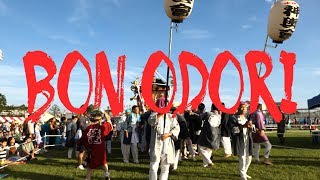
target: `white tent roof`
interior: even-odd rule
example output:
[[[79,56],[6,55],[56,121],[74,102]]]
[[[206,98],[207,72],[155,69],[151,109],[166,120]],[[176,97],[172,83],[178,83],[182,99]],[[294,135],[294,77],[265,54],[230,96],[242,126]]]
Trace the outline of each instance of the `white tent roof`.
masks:
[[[54,117],[54,116],[47,112],[45,112],[40,118],[39,120],[42,122],[46,122],[50,119]]]

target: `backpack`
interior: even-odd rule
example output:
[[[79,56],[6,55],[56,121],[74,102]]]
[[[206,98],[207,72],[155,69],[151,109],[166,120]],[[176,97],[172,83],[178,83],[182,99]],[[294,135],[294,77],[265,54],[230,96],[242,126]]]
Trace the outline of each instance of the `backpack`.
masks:
[[[214,127],[220,127],[221,125],[221,118],[217,118],[217,115],[215,114],[209,114],[208,112],[208,116],[207,120],[208,122],[212,121],[216,123],[214,123]],[[218,120],[218,122],[215,122],[216,121]]]
[[[75,136],[75,140],[79,140],[82,136],[82,132],[81,128],[79,128],[76,133]]]

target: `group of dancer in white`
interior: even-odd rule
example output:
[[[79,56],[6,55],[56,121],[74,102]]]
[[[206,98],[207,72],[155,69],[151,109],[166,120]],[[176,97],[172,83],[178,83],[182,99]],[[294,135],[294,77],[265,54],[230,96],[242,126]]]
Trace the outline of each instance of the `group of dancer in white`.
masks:
[[[120,123],[118,124],[120,132],[122,153],[124,162],[129,163],[130,150],[131,151],[134,163],[139,163],[138,154],[138,147],[143,151],[148,150],[150,159],[149,176],[149,180],[154,180],[158,179],[158,173],[159,165],[161,170],[159,179],[164,180],[168,179],[170,170],[177,170],[179,159],[187,157],[186,150],[194,160],[197,153],[202,157],[203,163],[203,167],[209,167],[214,165],[211,159],[213,151],[219,149],[221,143],[224,149],[225,157],[238,156],[239,162],[239,170],[241,179],[252,179],[247,173],[252,160],[253,154],[256,161],[260,163],[259,154],[261,144],[265,147],[264,162],[267,165],[273,165],[269,159],[270,151],[272,146],[264,132],[265,128],[264,123],[264,116],[260,103],[255,113],[248,115],[247,111],[248,103],[241,102],[236,113],[231,115],[223,113],[212,104],[210,112],[205,112],[204,104],[201,103],[196,111],[189,111],[182,115],[178,114],[174,117],[172,112],[174,112],[179,104],[175,103],[170,113],[164,114],[157,113],[150,110],[140,115],[138,106],[133,106],[131,110],[127,110]],[[156,102],[157,107],[163,108],[165,99],[160,97]],[[196,117],[201,120],[198,128],[196,122],[192,120],[192,116]]]

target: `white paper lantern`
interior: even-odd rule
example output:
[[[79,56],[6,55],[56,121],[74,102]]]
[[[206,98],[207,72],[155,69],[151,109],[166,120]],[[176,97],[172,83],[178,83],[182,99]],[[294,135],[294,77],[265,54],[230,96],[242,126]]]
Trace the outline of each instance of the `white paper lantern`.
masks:
[[[268,33],[269,37],[274,41],[272,42],[280,44],[284,41],[290,38],[294,31],[299,17],[299,6],[295,1],[291,0],[279,0],[272,6],[269,17],[268,24]]]
[[[0,51],[0,61],[3,60],[3,54],[1,48]]]
[[[185,19],[191,14],[193,8],[194,0],[164,0],[164,5],[167,16],[174,22],[177,23],[181,23]]]

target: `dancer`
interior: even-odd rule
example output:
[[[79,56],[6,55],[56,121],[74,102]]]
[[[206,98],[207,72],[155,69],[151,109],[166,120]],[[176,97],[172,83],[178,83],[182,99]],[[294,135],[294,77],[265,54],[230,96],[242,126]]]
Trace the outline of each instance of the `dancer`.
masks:
[[[251,179],[251,178],[247,173],[252,160],[253,147],[252,132],[252,122],[247,120],[246,114],[247,112],[247,104],[243,102],[241,102],[237,112],[236,114],[230,116],[229,122],[232,133],[232,144],[233,152],[235,156],[238,156],[239,160],[239,167],[241,179],[244,180]]]
[[[125,149],[124,160],[125,163],[129,163],[130,150],[131,150],[134,163],[139,164],[138,155],[138,147],[139,139],[138,128],[140,120],[139,109],[139,107],[135,105],[132,108],[132,113],[126,119],[126,121],[124,125],[124,129],[125,141],[126,141],[124,144]]]
[[[260,149],[260,145],[262,145],[265,147],[264,160],[264,164],[268,165],[272,165],[271,161],[269,159],[270,153],[272,146],[268,139],[268,138],[265,133],[265,128],[266,130],[264,123],[263,123],[265,118],[263,113],[262,110],[262,104],[259,104],[255,113],[251,115],[251,120],[255,126],[255,133],[253,133],[253,139],[254,145],[253,143],[254,149],[254,153],[255,161],[259,163],[260,163],[259,157]]]
[[[175,154],[174,139],[177,140],[180,131],[180,127],[175,117],[174,119],[170,113],[166,114],[165,127],[164,126],[164,118],[165,114],[153,113],[148,120],[148,122],[151,127],[150,150],[150,163],[149,176],[149,180],[157,180],[157,174],[160,162],[161,173],[160,174],[159,180],[168,180],[170,164],[174,164]],[[165,103],[165,98],[161,98],[157,100],[156,104],[159,108],[163,108]]]
[[[215,150],[219,149],[220,143],[220,131],[219,127],[221,122],[221,113],[213,103],[211,107],[211,112],[209,112],[206,119],[204,119],[204,123],[198,141],[199,148],[200,150],[200,154],[202,155],[203,163],[203,167],[212,166],[213,166],[213,164],[211,160],[212,152],[214,150]]]
[[[79,144],[84,146],[87,152],[87,159],[86,157],[87,165],[87,172],[86,179],[89,180],[91,179],[92,171],[94,169],[98,169],[96,168],[102,167],[105,173],[105,175],[106,179],[110,179],[110,175],[108,171],[108,167],[106,159],[107,158],[106,151],[105,137],[112,131],[112,125],[111,120],[107,113],[104,113],[105,118],[106,116],[106,121],[103,123],[101,123],[103,115],[99,110],[96,110],[91,113],[91,117],[90,120],[92,123],[86,128],[85,132],[80,140]]]

